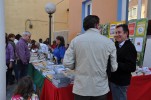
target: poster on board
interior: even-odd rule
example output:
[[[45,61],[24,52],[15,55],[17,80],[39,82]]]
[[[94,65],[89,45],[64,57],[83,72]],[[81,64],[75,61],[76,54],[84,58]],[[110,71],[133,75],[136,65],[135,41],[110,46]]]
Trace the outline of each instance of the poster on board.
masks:
[[[135,43],[134,44],[137,51],[138,52],[142,52],[143,44],[143,37],[136,37],[135,39]]]
[[[100,25],[100,27],[102,35],[104,35],[108,37],[109,24],[103,24],[105,25]]]
[[[113,23],[114,24],[110,24],[110,31],[109,35],[110,37],[114,37],[115,33],[116,26],[116,22],[115,24]]]
[[[126,21],[122,21],[118,22],[114,22],[110,23],[109,34],[109,38],[113,38],[115,34],[115,30],[117,25],[124,24],[125,22]]]
[[[135,32],[136,22],[131,22],[133,23],[129,23],[128,26],[129,30],[129,34],[130,36],[134,36]]]
[[[141,19],[143,20],[138,20],[136,27],[136,36],[144,36],[146,32],[146,26],[147,22],[146,24],[146,19]]]

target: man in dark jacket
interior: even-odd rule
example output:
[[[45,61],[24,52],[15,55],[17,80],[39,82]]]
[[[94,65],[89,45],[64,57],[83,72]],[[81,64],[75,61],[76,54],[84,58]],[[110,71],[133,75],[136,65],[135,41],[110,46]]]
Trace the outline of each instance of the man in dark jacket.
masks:
[[[116,27],[116,31],[115,40],[116,40],[115,45],[117,49],[117,57],[118,67],[117,71],[111,73],[110,82],[111,89],[113,98],[113,100],[127,100],[127,89],[130,84],[131,76],[131,72],[134,72],[136,69],[136,65],[137,53],[135,47],[128,38],[129,38],[129,30],[127,25],[125,24],[121,24],[123,25],[119,25]]]

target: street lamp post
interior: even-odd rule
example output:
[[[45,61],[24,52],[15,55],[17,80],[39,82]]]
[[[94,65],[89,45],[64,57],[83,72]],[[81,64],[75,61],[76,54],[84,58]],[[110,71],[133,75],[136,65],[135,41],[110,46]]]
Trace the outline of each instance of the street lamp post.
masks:
[[[52,15],[56,10],[56,5],[52,3],[47,3],[45,7],[45,11],[49,14],[49,43],[51,46],[51,21]]]
[[[52,16],[53,15],[49,14],[49,45],[51,45],[51,20]]]

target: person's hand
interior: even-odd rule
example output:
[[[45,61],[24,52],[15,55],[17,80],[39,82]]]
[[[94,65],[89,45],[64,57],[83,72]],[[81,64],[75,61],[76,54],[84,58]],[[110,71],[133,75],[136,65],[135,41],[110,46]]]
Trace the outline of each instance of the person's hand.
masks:
[[[12,62],[10,62],[9,67],[10,70],[12,67]]]

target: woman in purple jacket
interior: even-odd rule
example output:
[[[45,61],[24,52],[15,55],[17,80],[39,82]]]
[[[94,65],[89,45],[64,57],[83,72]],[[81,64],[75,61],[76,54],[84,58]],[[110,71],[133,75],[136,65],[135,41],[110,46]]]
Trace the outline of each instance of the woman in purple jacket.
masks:
[[[8,44],[8,40],[6,36],[6,63],[7,67],[6,78],[6,85],[11,84],[13,84],[12,80],[11,82],[11,77],[12,69],[14,58],[14,50],[13,46],[9,43]]]

